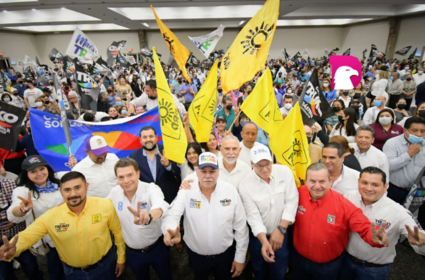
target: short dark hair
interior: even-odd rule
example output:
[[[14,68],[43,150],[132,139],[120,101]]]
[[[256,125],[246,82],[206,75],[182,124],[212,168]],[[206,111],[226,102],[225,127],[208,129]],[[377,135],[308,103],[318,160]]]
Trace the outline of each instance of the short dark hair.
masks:
[[[153,90],[157,88],[157,85],[156,80],[150,80],[146,82],[146,86],[148,86]]]
[[[359,127],[358,127],[356,131],[356,137],[360,131],[368,131],[372,133],[372,137],[375,138],[375,132],[373,128],[367,125],[363,125]]]
[[[83,117],[84,121],[90,122],[94,122],[95,121],[95,117],[92,113],[88,112],[84,114]]]
[[[338,152],[337,153],[340,159],[343,156],[344,152],[343,148],[342,147],[339,143],[333,142],[329,142],[328,144],[324,145],[323,149],[328,148],[338,149],[337,150]]]
[[[153,130],[155,135],[157,135],[156,132],[156,130],[151,126],[144,126],[146,127],[142,127],[142,129],[140,131],[139,136],[141,136],[142,132],[145,131]]]
[[[102,117],[100,121],[103,122],[112,120],[111,119],[111,117],[109,116],[104,116],[106,117]]]
[[[232,103],[232,99],[229,97],[225,97],[223,100],[223,104],[224,104],[228,101],[231,101]]]
[[[62,185],[62,184],[71,180],[78,179],[78,178],[81,179],[86,185],[86,180],[85,176],[81,173],[77,171],[72,171],[67,173],[60,179],[61,187]]]
[[[363,173],[375,174],[379,174],[381,175],[383,184],[385,185],[387,180],[385,172],[378,168],[373,166],[369,166],[361,170],[359,177],[360,178],[361,178]]]
[[[292,95],[284,95],[284,99],[289,99],[293,100],[294,99]]]
[[[412,118],[408,118],[405,123],[404,126],[405,129],[409,129],[410,128],[412,124],[416,123],[423,124],[425,125],[425,119],[420,117],[410,117]]]
[[[131,158],[123,158],[116,162],[116,163],[114,166],[115,177],[116,175],[117,177],[117,170],[118,168],[122,168],[130,166],[133,166],[136,172],[139,171],[139,167],[138,162]]]

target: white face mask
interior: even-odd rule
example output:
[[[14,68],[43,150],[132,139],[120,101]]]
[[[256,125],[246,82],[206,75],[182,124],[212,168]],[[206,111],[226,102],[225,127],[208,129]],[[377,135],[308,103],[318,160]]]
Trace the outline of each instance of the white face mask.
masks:
[[[418,71],[418,74],[421,75],[423,74],[423,71]]]
[[[291,94],[289,93],[292,93],[292,91],[293,90],[289,89],[288,88],[287,93]]]
[[[292,104],[288,103],[287,102],[284,106],[284,107],[286,110],[290,110],[292,108]]]
[[[325,88],[329,86],[329,83],[323,83],[323,85]]]
[[[40,107],[44,104],[41,102],[35,102],[35,105],[38,107]]]

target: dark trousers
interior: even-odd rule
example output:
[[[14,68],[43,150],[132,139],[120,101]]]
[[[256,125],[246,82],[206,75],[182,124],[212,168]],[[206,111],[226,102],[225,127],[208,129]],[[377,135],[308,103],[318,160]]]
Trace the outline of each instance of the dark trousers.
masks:
[[[380,267],[369,267],[364,264],[361,265],[356,263],[352,260],[350,255],[347,252],[344,257],[343,263],[341,271],[339,278],[341,280],[386,280],[389,272],[390,264]]]
[[[340,272],[343,260],[344,253],[340,256],[333,260],[326,263],[317,263],[305,258],[298,253],[294,247],[292,251],[292,255],[293,279],[296,280],[337,280]]]
[[[396,104],[399,100],[401,96],[402,95],[390,95],[389,100],[388,107],[394,109],[396,108]]]
[[[36,257],[33,254],[32,255],[28,249],[20,254],[20,256],[15,258],[21,265],[23,271],[27,278],[31,280],[43,280],[43,273],[38,266]],[[16,280],[13,267],[13,261],[9,262],[5,261],[0,261],[0,280]]]
[[[280,249],[274,252],[275,254],[275,263],[269,263],[270,271],[270,280],[283,280],[285,277],[287,267],[288,267],[290,252],[288,244],[288,233],[284,239],[284,243]],[[266,268],[267,264],[264,259],[261,253],[262,243],[250,232],[249,252],[250,252],[251,263],[253,270],[254,275],[256,280],[266,280]]]
[[[67,278],[65,278],[64,270],[58,253],[56,249],[49,246],[50,250],[46,257],[47,257],[48,271],[50,280],[51,279],[63,280]]]
[[[185,106],[186,111],[188,111],[191,104],[191,102],[187,103],[184,103],[184,108]]]
[[[411,104],[413,99],[405,99],[406,101],[406,106],[405,110],[410,110]]]
[[[218,255],[212,256],[208,256],[200,255],[194,252],[187,246],[187,250],[189,262],[189,264],[194,274],[194,280],[208,280],[211,273],[213,273],[215,279],[224,280],[230,280],[232,275],[231,269],[235,254],[235,245],[229,247],[226,251]]]
[[[62,262],[66,279],[71,280],[116,280],[115,270],[117,262],[116,247],[112,246],[108,253],[98,262],[97,261],[96,267],[86,272],[85,272],[80,269],[75,269],[71,267]]]
[[[144,253],[139,250],[134,250],[126,247],[126,263],[130,268],[136,276],[136,279],[141,280],[150,280],[149,269],[150,265],[154,269],[160,280],[172,280],[170,262],[170,252],[169,248],[165,245],[162,239],[156,246],[147,252]]]
[[[394,201],[402,205],[408,195],[409,189],[403,189],[396,186],[391,183],[389,183],[388,193],[387,196]]]

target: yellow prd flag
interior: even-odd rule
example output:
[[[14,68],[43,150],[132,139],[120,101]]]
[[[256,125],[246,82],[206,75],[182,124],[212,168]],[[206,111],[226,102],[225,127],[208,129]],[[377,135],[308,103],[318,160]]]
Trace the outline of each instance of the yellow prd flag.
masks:
[[[153,49],[153,58],[154,62],[157,86],[158,102],[158,109],[160,116],[160,123],[164,148],[164,156],[170,160],[180,164],[184,163],[187,146],[187,139],[181,119],[173,98],[171,94],[169,86],[156,52],[155,46]]]
[[[181,71],[183,76],[188,80],[191,81],[191,79],[187,73],[185,66],[189,57],[190,53],[185,47],[178,39],[175,35],[161,20],[157,15],[152,5],[151,4],[151,8],[154,14],[157,23],[160,29],[162,36],[166,42],[168,47]]]
[[[196,95],[190,106],[188,111],[190,123],[193,128],[196,132],[196,138],[199,143],[209,141],[209,137],[213,123],[215,108],[216,108],[217,90],[217,81],[218,59],[214,64],[211,70],[199,92]]]
[[[279,11],[279,4],[280,0],[268,0],[257,13],[244,27],[239,33],[231,46],[227,51],[223,59],[220,70],[221,83],[224,94],[225,93],[240,87],[245,82],[252,79],[258,71],[263,69],[265,64],[276,27]]]
[[[269,133],[269,136],[273,134],[277,125],[283,121],[283,119],[278,106],[273,86],[272,77],[271,73],[268,67],[261,77],[251,93],[245,100],[240,108],[253,122],[259,126],[265,131]]]
[[[276,129],[278,132],[271,135],[269,145],[277,160],[280,164],[288,166],[292,170],[298,187],[301,186],[301,180],[305,180],[306,171],[311,162],[308,147],[308,140],[305,133],[299,102],[298,101],[284,121],[280,123]]]

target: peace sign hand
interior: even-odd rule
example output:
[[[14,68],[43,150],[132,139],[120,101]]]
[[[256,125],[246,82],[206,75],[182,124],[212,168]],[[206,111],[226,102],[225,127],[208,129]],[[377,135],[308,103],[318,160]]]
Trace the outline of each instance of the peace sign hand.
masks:
[[[180,226],[176,226],[178,227],[174,230],[170,229],[167,229],[167,233],[164,236],[164,241],[165,245],[169,246],[173,246],[175,244],[180,243],[181,239],[180,228]]]
[[[372,234],[371,238],[372,242],[378,245],[382,245],[386,247],[390,246],[389,245],[389,239],[387,235],[384,231],[386,224],[387,223],[383,222],[378,230],[376,230],[376,225],[375,223],[371,223]]]
[[[170,165],[170,161],[164,156],[163,156],[159,150],[158,148],[158,153],[161,159],[160,161],[163,166],[168,167]]]
[[[134,224],[139,225],[144,225],[148,224],[150,219],[149,214],[148,212],[142,211],[141,210],[141,203],[142,202],[138,201],[137,206],[137,210],[134,209],[130,206],[127,207],[130,212],[134,215]]]
[[[2,261],[5,259],[9,259],[13,257],[16,253],[17,248],[16,245],[18,241],[18,233],[17,236],[16,234],[12,243],[9,243],[9,241],[6,236],[2,236],[3,244],[0,248],[0,261]]]
[[[20,204],[20,210],[24,213],[25,213],[29,211],[33,208],[33,205],[32,201],[31,194],[32,193],[28,192],[28,197],[29,198],[25,199],[22,197],[18,196],[18,197],[22,202]]]
[[[416,245],[421,247],[421,246],[425,245],[425,234],[419,231],[419,230],[418,226],[414,226],[414,231],[407,225],[405,225],[406,228],[408,232],[408,240],[411,245]]]

